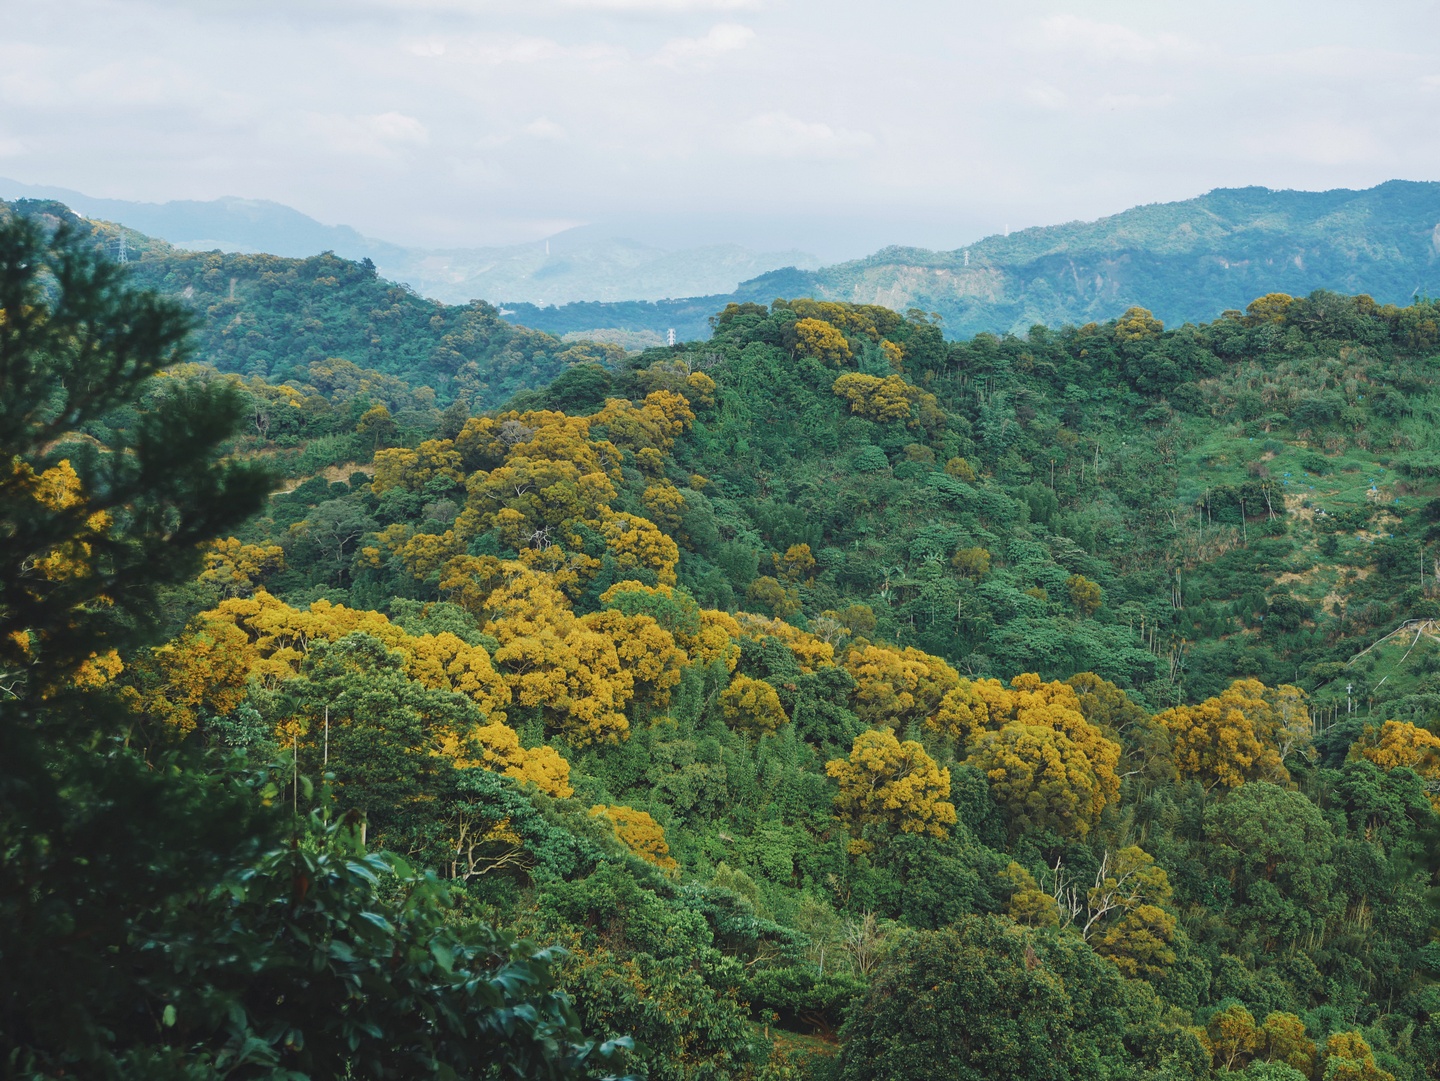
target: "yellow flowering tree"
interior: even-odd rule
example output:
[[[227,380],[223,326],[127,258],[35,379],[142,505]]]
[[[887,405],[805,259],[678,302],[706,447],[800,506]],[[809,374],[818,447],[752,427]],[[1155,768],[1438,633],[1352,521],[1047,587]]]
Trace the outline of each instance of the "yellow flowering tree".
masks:
[[[1262,779],[1283,782],[1289,779],[1276,738],[1296,725],[1308,725],[1308,714],[1295,707],[1301,695],[1296,687],[1268,688],[1255,679],[1237,680],[1221,694],[1195,705],[1175,707],[1158,714],[1156,719],[1167,728],[1173,739],[1175,764],[1182,777],[1193,777],[1210,789],[1220,785],[1232,789],[1250,780]]]
[[[663,829],[648,812],[624,806],[596,805],[590,809],[590,815],[605,819],[621,843],[635,855],[667,872],[678,871],[678,863],[669,853],[669,848]]]
[[[949,801],[951,779],[948,769],[940,768],[918,741],[899,741],[892,731],[881,729],[864,732],[855,738],[849,758],[829,761],[825,770],[840,788],[835,800],[839,817],[848,824],[852,834],[851,852],[867,852],[872,845],[861,836],[865,827],[874,825],[891,831],[944,837],[957,820],[955,808]]]
[[[770,683],[737,673],[719,697],[723,715],[729,727],[757,736],[773,732],[788,721],[777,692]]]

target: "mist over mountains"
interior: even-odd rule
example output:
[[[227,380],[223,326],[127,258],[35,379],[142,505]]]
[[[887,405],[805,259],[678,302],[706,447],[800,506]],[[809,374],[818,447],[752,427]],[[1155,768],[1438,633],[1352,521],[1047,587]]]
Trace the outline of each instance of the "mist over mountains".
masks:
[[[952,339],[986,331],[1023,333],[1031,324],[1081,324],[1113,318],[1134,304],[1147,308],[1168,324],[1205,321],[1271,290],[1303,296],[1316,289],[1372,294],[1380,302],[1400,303],[1436,291],[1440,238],[1440,183],[1394,180],[1366,190],[1280,191],[1257,187],[1218,189],[1193,199],[1141,206],[1099,220],[1028,228],[949,251],[889,246],[866,257],[821,267],[815,257],[796,251],[759,251],[736,244],[636,241],[644,223],[582,226],[532,244],[444,250],[412,249],[367,237],[346,226],[328,226],[278,203],[232,198],[152,204],[103,199],[0,179],[0,196],[59,198],[84,215],[111,220],[184,248],[307,257],[327,250],[347,259],[371,259],[382,277],[404,283],[423,295],[452,305],[485,298],[513,321],[561,336],[597,338],[633,348],[661,342],[671,328],[682,341],[708,337],[710,315],[728,304],[802,295],[935,313]]]
[[[181,248],[304,258],[328,251],[352,260],[370,259],[384,277],[407,284],[425,296],[454,305],[481,298],[546,306],[578,301],[629,301],[728,293],[745,280],[782,266],[819,267],[817,257],[799,250],[757,251],[735,243],[693,245],[685,236],[633,239],[642,223],[580,226],[534,243],[436,250],[408,247],[368,237],[345,225],[328,226],[294,209],[272,201],[228,197],[206,201],[188,200],[154,203],[95,198],[73,190],[0,178],[0,199],[32,198],[60,200],[83,216],[112,221]]]
[[[704,337],[706,314],[731,302],[761,302],[798,295],[938,313],[947,336],[960,339],[983,331],[1023,333],[1036,322],[1056,326],[1107,320],[1138,304],[1169,324],[1208,321],[1269,291],[1305,295],[1317,289],[1370,294],[1379,302],[1402,303],[1440,289],[1440,183],[1396,180],[1365,190],[1277,191],[1259,187],[1219,189],[1190,200],[1137,207],[1096,221],[1030,228],[943,253],[912,247],[888,247],[867,257],[811,271],[783,269],[741,284],[731,295],[647,304],[574,304],[551,309],[508,304],[513,319],[556,334],[600,328],[659,331],[672,326],[682,338]]]

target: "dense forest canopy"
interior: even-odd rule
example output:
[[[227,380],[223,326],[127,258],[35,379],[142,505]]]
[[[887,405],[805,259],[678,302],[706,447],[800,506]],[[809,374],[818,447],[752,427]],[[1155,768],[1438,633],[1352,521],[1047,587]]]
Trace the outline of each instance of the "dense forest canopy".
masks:
[[[403,393],[444,403],[461,396],[476,407],[501,405],[514,392],[547,383],[573,364],[613,362],[621,351],[609,346],[568,342],[503,321],[493,306],[482,301],[450,306],[423,298],[405,286],[379,278],[372,262],[343,259],[329,252],[303,259],[262,255],[185,251],[117,225],[79,220],[61,203],[18,199],[13,212],[49,222],[69,221],[104,244],[111,256],[126,255],[132,281],[182,303],[196,315],[194,356],[215,368],[280,384],[299,381],[329,395],[336,388],[322,375],[316,384],[312,366],[337,358],[408,384]]]
[[[352,1069],[582,1074],[617,1069],[652,1078],[1221,1078],[1412,1081],[1440,1073],[1436,882],[1440,792],[1436,411],[1440,310],[1323,292],[1265,295],[1213,322],[1169,328],[1138,306],[1111,321],[949,342],[927,313],[799,298],[724,307],[708,341],[573,364],[503,403],[456,385],[448,402],[411,387],[383,357],[324,356],[285,382],[188,363],[171,351],[65,429],[12,441],[11,505],[65,530],[12,537],[4,665],[59,806],[87,808],[43,850],[88,859],[105,778],[156,777],[131,803],[185,809],[208,784],[232,808],[198,834],[220,839],[183,884],[229,883],[196,908],[99,875],[85,897],[134,919],[110,929],[109,979],[142,979],[139,1010],[127,1014],[90,992],[80,1037],[45,1027],[9,982],[7,1052],[28,1064],[187,1062],[197,1076],[249,1046],[273,1077]],[[231,410],[234,458],[278,477],[258,514],[214,516],[211,540],[128,604],[154,619],[149,639],[84,587],[117,533],[148,535],[164,515],[98,515],[108,450],[136,445],[177,400]],[[222,958],[246,920],[277,935],[273,951],[246,937],[243,955],[274,981],[314,963],[344,1008],[287,1012],[243,990]],[[5,926],[40,926],[75,964],[48,973],[35,946],[23,955],[48,992],[89,975],[61,917],[38,922],[33,890],[0,892]],[[23,848],[3,848],[7,883],[26,872],[60,898],[80,878]],[[479,1053],[514,994],[530,1022],[492,1062]],[[187,970],[162,977],[153,950],[183,937]],[[0,787],[10,837],[34,828],[12,788]],[[180,996],[191,970],[217,1005],[192,1013]],[[416,1031],[388,1002],[413,1002],[444,1025]],[[387,949],[409,966],[386,975],[367,963]],[[230,1043],[220,1020],[229,1003],[242,1011]],[[67,625],[104,630],[87,649]],[[90,723],[90,743],[59,739]],[[511,934],[566,951],[536,953]],[[308,942],[342,944],[321,960]]]

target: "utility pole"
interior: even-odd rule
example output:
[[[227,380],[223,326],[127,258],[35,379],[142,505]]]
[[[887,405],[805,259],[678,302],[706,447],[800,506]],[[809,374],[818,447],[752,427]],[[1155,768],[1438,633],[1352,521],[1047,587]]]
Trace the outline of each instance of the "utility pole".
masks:
[[[1353,701],[1352,699],[1353,683],[1347,683],[1346,689],[1347,699],[1347,715],[1350,715],[1353,711]]]
[[[324,766],[328,767],[328,742],[329,732],[328,703],[326,704],[324,718],[324,739],[323,762]]]

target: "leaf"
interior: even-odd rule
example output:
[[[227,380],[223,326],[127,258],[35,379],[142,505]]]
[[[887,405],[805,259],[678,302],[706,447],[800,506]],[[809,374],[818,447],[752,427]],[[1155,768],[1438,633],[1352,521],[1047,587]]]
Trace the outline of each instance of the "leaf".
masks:
[[[454,956],[452,950],[441,941],[432,941],[429,946],[430,953],[445,972],[452,972],[454,964]]]

